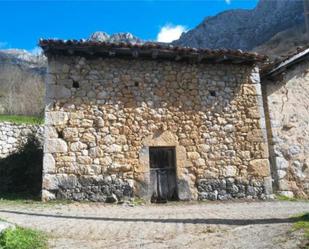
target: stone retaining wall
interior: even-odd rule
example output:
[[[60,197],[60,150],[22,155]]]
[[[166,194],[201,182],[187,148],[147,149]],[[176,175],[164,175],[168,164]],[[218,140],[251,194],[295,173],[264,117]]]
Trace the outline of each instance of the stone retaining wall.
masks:
[[[43,199],[64,198],[79,200],[93,200],[106,201],[112,197],[118,199],[134,195],[147,199],[151,198],[151,190],[149,158],[149,147],[156,146],[175,147],[178,197],[182,200],[199,199],[260,198],[271,191],[267,139],[258,69],[247,65],[205,64],[193,64],[180,62],[92,58],[88,59],[76,56],[56,56],[49,58],[49,71],[47,89],[47,105],[45,114],[46,136],[44,151]]]
[[[34,135],[41,143],[43,145],[44,136],[43,131],[43,126],[37,125],[32,125],[16,124],[9,122],[0,122],[0,158],[5,158],[10,155],[13,154],[19,150],[26,143],[29,136],[30,135]]]

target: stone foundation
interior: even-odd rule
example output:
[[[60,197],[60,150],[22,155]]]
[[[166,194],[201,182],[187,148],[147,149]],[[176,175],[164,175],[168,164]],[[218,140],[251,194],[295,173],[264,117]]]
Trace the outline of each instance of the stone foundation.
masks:
[[[56,178],[52,176],[45,179],[45,183],[50,182],[54,183],[57,182],[57,185],[55,185],[55,189],[49,189],[52,195],[59,199],[68,199],[82,201],[80,200],[91,201],[116,202],[124,199],[133,197],[133,186],[130,186],[130,183],[120,180],[120,178],[102,177],[104,176],[90,177],[84,176],[78,177],[74,176],[58,175]]]
[[[198,194],[198,200],[227,200],[235,198],[237,199],[241,198],[254,199],[265,199],[267,195],[267,191],[265,188],[265,183],[260,181],[243,179],[231,178],[221,178],[217,179],[203,179],[199,180],[197,184]]]

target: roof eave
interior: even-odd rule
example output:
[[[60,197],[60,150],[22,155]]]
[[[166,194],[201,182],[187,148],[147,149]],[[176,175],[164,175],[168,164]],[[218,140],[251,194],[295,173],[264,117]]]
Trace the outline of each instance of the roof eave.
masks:
[[[285,71],[292,66],[301,62],[306,59],[309,54],[309,48],[308,48],[303,51],[293,56],[282,62],[278,65],[278,64],[276,65],[263,75],[265,76],[263,77],[273,77],[278,75]]]
[[[243,52],[239,50],[235,51],[223,49],[219,50],[200,49],[167,45],[152,43],[139,44],[121,43],[111,43],[87,41],[82,40],[82,41],[71,40],[67,41],[59,40],[40,40],[40,45],[47,56],[55,54],[71,55],[76,55],[112,57],[142,58],[157,59],[165,59],[175,61],[180,61],[187,60],[195,63],[204,62],[221,63],[244,64],[254,64],[258,62],[265,61],[267,57],[252,53]]]

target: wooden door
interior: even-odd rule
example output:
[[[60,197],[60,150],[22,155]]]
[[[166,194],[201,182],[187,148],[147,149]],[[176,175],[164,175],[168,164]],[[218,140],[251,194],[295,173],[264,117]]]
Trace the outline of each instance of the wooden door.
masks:
[[[175,157],[175,147],[149,147],[150,163],[150,180],[152,195],[152,199],[151,197],[152,202],[165,202],[169,200],[176,200],[177,198],[176,176]]]

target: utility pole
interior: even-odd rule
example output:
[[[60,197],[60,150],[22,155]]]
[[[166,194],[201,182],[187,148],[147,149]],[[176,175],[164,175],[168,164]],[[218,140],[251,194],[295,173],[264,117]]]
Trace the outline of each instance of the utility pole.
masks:
[[[306,31],[305,29],[307,41],[309,41],[309,0],[303,0],[304,4],[304,11],[305,25]]]

